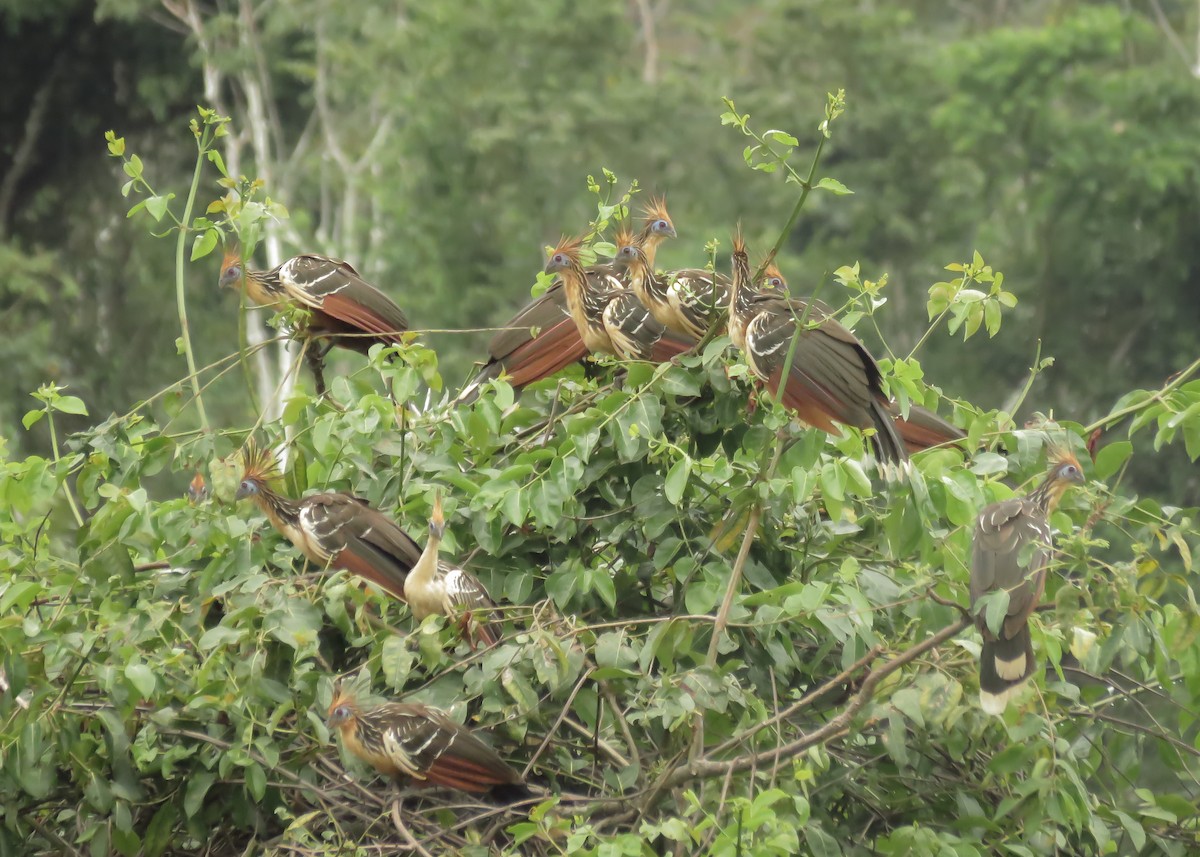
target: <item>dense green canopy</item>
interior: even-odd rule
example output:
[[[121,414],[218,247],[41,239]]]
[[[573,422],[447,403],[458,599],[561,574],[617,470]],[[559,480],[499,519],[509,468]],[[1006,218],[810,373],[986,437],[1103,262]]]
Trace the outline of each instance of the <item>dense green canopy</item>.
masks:
[[[1200,123],[1196,8],[1173,3],[883,4],[820,0],[591,3],[212,2],[5,3],[0,201],[5,373],[0,408],[0,514],[0,854],[404,853],[657,854],[1191,854],[1200,842],[1200,621],[1192,578],[1200,494],[1200,385],[1197,356]],[[728,237],[739,221],[759,258],[779,239],[779,262],[796,294],[819,293],[871,345],[893,394],[954,416],[969,442],[921,454],[904,473],[876,471],[857,431],[835,438],[796,425],[763,394],[748,415],[749,373],[723,336],[677,364],[576,367],[518,397],[501,382],[468,406],[451,401],[490,336],[531,295],[546,244],[635,211],[646,190],[665,193],[680,237],[661,246],[658,266],[728,265]],[[234,504],[237,450],[248,436],[286,446],[285,491],[352,490],[422,537],[435,490],[447,499],[446,555],[463,561],[509,609],[500,646],[475,652],[434,618],[415,628],[406,607],[307,563],[248,506]],[[979,638],[964,613],[975,514],[1039,477],[1049,441],[1074,450],[1090,479],[1053,516],[1059,550],[1033,631],[1041,672],[1001,719],[977,707]],[[217,285],[219,238],[239,235],[261,268],[304,250],[344,257],[403,306],[419,338],[395,353],[336,357],[328,402],[283,379],[298,356],[260,343],[262,322]],[[381,695],[440,705],[476,729],[548,796],[525,820],[436,793],[393,808],[391,787],[338,751],[324,720],[336,676],[354,677]],[[213,496],[190,504],[182,490],[199,470]]]

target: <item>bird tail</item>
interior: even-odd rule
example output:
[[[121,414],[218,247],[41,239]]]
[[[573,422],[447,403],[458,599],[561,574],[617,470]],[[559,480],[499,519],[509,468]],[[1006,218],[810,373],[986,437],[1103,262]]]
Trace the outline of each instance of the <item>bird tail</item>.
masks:
[[[477,398],[481,385],[505,372],[509,383],[517,392],[527,385],[543,379],[584,358],[588,351],[573,320],[568,317],[563,317],[505,355],[489,361],[457,399],[460,404],[468,403]]]
[[[490,797],[498,803],[507,805],[527,800],[535,796],[535,792],[523,783],[505,783],[493,787],[490,792]]]
[[[966,438],[966,433],[929,409],[915,405],[911,407],[907,418],[900,417],[900,408],[893,403],[888,408],[898,432],[910,454],[922,451],[931,447],[960,441]]]
[[[667,362],[676,357],[687,352],[695,345],[695,341],[672,331],[667,330],[657,342],[651,347],[650,360],[656,363]]]
[[[498,644],[500,640],[499,632],[494,625],[494,617],[485,615],[479,615],[476,619],[473,634],[485,648],[490,648]]]
[[[872,398],[870,412],[873,426],[876,430],[871,439],[877,456],[881,461],[902,462],[908,459],[908,452],[895,423],[888,409],[888,404],[884,401]]]
[[[1010,638],[991,640],[985,639],[982,646],[980,668],[980,704],[984,711],[991,714],[1002,714],[1017,688],[1031,676],[1036,664],[1029,627],[1025,624]]]
[[[461,392],[455,401],[460,405],[466,405],[476,400],[483,385],[489,381],[499,377],[504,368],[502,361],[493,359],[480,368],[478,372]]]

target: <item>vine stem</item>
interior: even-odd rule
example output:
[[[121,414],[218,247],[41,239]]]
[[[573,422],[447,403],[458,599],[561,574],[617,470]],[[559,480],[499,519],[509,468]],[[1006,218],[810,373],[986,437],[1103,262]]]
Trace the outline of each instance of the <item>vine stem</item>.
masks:
[[[176,295],[182,341],[194,397],[202,429],[207,434],[211,430],[202,398],[200,384],[191,340],[186,306],[185,281],[185,251],[188,233],[187,224],[191,222],[194,207],[204,161],[204,152],[207,147],[208,129],[204,128],[198,140],[198,154],[190,188],[181,220],[176,249]]]
[[[51,407],[47,403],[46,412],[50,437],[56,470],[61,457],[57,438],[55,424]],[[80,511],[76,503],[71,490],[64,480],[63,487],[68,504],[79,527],[84,528],[84,522]]]
[[[1180,386],[1192,376],[1200,367],[1200,358],[1198,358],[1161,389],[1143,401],[1129,405],[1111,413],[1084,428],[1082,433],[1087,436],[1094,430],[1106,427],[1110,424],[1159,402],[1171,392]]]
[[[923,345],[929,337],[940,325],[943,320],[950,311],[950,307],[948,305],[929,326],[922,336],[907,355],[906,360],[911,360],[915,354]]]
[[[753,281],[757,283],[760,279],[767,266],[773,262],[794,226],[811,192],[816,171],[822,155],[824,145],[827,139],[823,134],[818,142],[810,167],[807,178],[801,182],[801,193],[785,225],[781,231],[774,245],[755,273]]]

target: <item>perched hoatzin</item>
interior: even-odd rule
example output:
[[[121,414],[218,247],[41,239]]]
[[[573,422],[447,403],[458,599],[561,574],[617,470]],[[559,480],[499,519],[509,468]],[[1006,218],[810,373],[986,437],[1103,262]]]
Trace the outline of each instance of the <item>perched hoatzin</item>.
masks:
[[[819,302],[808,303],[771,291],[756,291],[752,286],[750,268],[744,242],[739,234],[733,240],[733,283],[730,293],[730,337],[743,352],[751,371],[776,393],[799,319],[803,319],[790,370],[782,392],[782,402],[808,424],[834,434],[838,423],[876,430],[870,439],[879,457],[893,461],[905,460],[908,455],[891,416],[889,401],[882,388],[882,375],[876,362],[855,335],[833,319]]]
[[[278,476],[274,460],[269,451],[250,446],[243,457],[244,468],[236,499],[251,498],[277,530],[316,565],[344,570],[370,581],[398,599],[405,600],[405,580],[422,555],[421,547],[389,518],[373,508],[363,499],[342,492],[324,492],[293,500],[277,493],[270,485]]]
[[[208,486],[204,476],[201,472],[197,471],[186,490],[186,496],[189,502],[193,504],[198,504],[207,500],[210,494]]]
[[[600,288],[588,277],[579,259],[583,245],[582,238],[564,238],[552,249],[545,271],[561,276],[566,291],[568,309],[584,344],[590,352],[613,354],[625,359],[664,362],[688,350],[694,341],[670,332],[656,320],[633,292],[621,286],[614,277]]]
[[[410,572],[404,584],[405,595],[415,619],[419,622],[429,615],[436,614],[459,620],[468,643],[473,647],[472,626],[475,634],[488,647],[495,645],[499,639],[495,630],[486,623],[494,618],[496,605],[481,582],[468,572],[439,558],[439,547],[446,530],[440,494],[435,497],[434,506],[430,519],[428,540],[421,556]]]
[[[470,402],[476,397],[482,384],[503,374],[515,390],[547,377],[584,358],[589,353],[569,312],[565,285],[560,278],[544,293],[530,302],[494,336],[489,344],[489,360],[459,396],[459,402]],[[663,198],[655,196],[644,211],[643,227],[638,235],[652,267],[657,247],[664,239],[677,237]],[[614,271],[607,264],[584,269],[589,281],[596,289],[619,288],[622,284],[614,278]]]
[[[521,775],[507,764],[493,749],[441,710],[420,704],[391,702],[362,707],[347,691],[338,688],[328,713],[327,724],[340,732],[345,749],[383,774],[396,780],[408,779],[418,786],[441,786],[479,794],[489,793],[498,800],[513,802],[531,796]]]
[[[980,706],[989,714],[1001,714],[1018,686],[1031,676],[1036,666],[1028,620],[1043,594],[1052,547],[1052,534],[1048,518],[1069,486],[1083,484],[1084,479],[1079,463],[1071,453],[1063,451],[1053,455],[1047,476],[1032,493],[987,505],[979,514],[974,535],[970,592],[971,610],[983,639],[980,667]],[[986,619],[986,608],[976,606],[983,595],[1000,590],[1008,591],[1008,603],[1003,620],[994,633]]]
[[[220,279],[221,286],[238,286],[244,281],[247,295],[256,303],[265,307],[283,308],[292,306],[309,310],[309,319],[299,334],[307,341],[306,358],[313,372],[318,395],[324,395],[326,391],[323,371],[325,354],[335,345],[366,354],[374,344],[397,345],[403,343],[402,334],[409,328],[406,316],[388,296],[362,278],[348,262],[313,254],[295,256],[271,271],[253,271],[245,267],[238,248],[225,252]]]
[[[716,320],[727,312],[729,280],[706,269],[685,269],[671,272],[661,277],[657,276],[651,259],[644,249],[641,238],[624,229],[616,236],[617,255],[614,262],[617,270],[626,272],[629,287],[658,322],[676,334],[696,341],[700,340]]]

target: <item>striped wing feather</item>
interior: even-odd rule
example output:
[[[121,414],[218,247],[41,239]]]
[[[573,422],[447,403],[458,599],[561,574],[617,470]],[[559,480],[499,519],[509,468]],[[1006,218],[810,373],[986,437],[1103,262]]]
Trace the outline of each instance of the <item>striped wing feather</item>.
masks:
[[[360,715],[360,721],[381,736],[382,747],[397,769],[404,774],[433,784],[478,793],[487,791],[498,785],[521,783],[521,776],[505,763],[495,751],[469,731],[440,710],[417,704],[390,703]]]
[[[1001,633],[1002,637],[1013,638],[1025,625],[1043,592],[1052,535],[1047,521],[1026,497],[1018,497],[993,504],[982,510],[977,521],[974,540],[970,592],[972,611],[980,598],[986,593],[1002,589],[1009,591],[1009,606]],[[976,623],[985,638],[996,639],[987,627],[985,616],[976,616]],[[1021,566],[1021,555],[1030,543],[1039,544],[1025,566]]]
[[[371,581],[399,599],[404,600],[404,580],[421,555],[421,549],[413,539],[389,518],[367,504],[366,500],[341,493],[326,493],[309,496],[302,501],[302,524],[306,537],[317,543],[333,567],[345,570]]]
[[[343,261],[312,254],[295,257],[282,264],[276,273],[281,284],[291,299],[302,305],[323,313],[349,327],[396,343],[400,342],[400,333],[408,329],[408,321],[404,313],[388,296],[364,280],[352,266]]]
[[[667,292],[667,300],[673,311],[674,323],[670,325],[674,331],[698,339],[702,338],[717,317],[728,309],[730,283],[727,278],[720,276],[714,277],[713,273],[704,269],[686,269],[672,273]]]
[[[776,389],[796,330],[796,318],[819,321],[819,325],[802,331],[798,339],[783,397],[785,405],[795,411],[802,420],[825,431],[837,432],[836,423],[877,430],[873,440],[879,456],[900,461],[907,455],[888,410],[890,406],[883,393],[881,373],[873,358],[853,333],[825,314],[823,306],[815,303],[810,307],[802,302],[763,294],[754,298],[755,313],[746,328],[746,355],[752,370]]]

